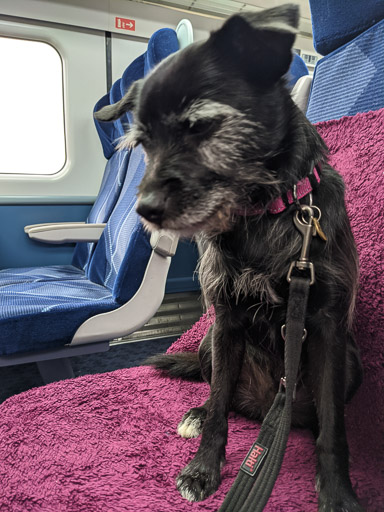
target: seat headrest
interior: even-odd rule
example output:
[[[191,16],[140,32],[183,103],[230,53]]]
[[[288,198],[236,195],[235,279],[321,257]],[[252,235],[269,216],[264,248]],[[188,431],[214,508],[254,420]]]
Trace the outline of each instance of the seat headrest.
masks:
[[[147,53],[145,53],[144,72],[145,75],[167,56],[179,50],[179,44],[175,30],[166,28],[157,31],[152,35],[148,43]]]
[[[120,92],[123,96],[127,91],[133,82],[142,78],[156,65],[163,59],[172,53],[176,52],[179,48],[176,32],[171,29],[160,29],[153,34],[148,43],[147,51],[142,55],[136,58],[127,68],[123,74],[120,84]],[[132,123],[132,117],[130,113],[129,113],[121,118],[122,124]]]
[[[334,0],[325,2],[324,0],[310,0],[310,5],[312,22],[314,45],[316,51],[322,55],[326,55],[352,40],[357,36],[384,18],[384,2],[381,0],[355,0],[351,1],[341,0]]]

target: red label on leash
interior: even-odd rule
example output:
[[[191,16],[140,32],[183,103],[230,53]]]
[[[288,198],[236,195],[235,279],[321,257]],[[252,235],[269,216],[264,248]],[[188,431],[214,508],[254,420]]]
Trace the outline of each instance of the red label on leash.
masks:
[[[249,451],[241,466],[241,470],[250,475],[250,476],[254,476],[259,468],[269,449],[255,442]]]
[[[117,17],[115,19],[115,27],[119,29],[133,31],[135,31],[135,20],[131,19],[128,19]]]

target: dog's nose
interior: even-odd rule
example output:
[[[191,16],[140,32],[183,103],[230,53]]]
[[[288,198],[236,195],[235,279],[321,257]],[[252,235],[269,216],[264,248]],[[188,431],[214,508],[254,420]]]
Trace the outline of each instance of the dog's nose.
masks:
[[[163,218],[164,212],[164,201],[156,197],[152,194],[149,195],[141,197],[137,205],[136,209],[137,213],[143,217],[148,221],[154,224],[160,225]]]

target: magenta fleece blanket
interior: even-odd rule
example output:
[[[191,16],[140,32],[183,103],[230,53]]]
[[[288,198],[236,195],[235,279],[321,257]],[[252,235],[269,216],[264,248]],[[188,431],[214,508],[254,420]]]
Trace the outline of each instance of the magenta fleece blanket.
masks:
[[[0,408],[0,511],[87,512],[155,512],[216,511],[233,481],[241,462],[258,433],[260,424],[232,414],[230,418],[227,463],[222,472],[222,483],[218,491],[204,502],[190,503],[181,498],[175,488],[175,478],[181,468],[189,462],[199,445],[199,439],[183,439],[177,436],[176,427],[183,414],[192,406],[198,406],[208,397],[209,389],[205,383],[193,383],[167,378],[151,368],[141,367],[73,379],[34,389],[8,399]],[[351,478],[358,495],[367,512],[384,511],[384,307],[383,303],[384,249],[384,109],[320,124],[316,127],[329,145],[332,164],[343,174],[347,187],[347,205],[360,256],[361,280],[356,328],[365,370],[364,384],[347,410],[347,425],[351,456]],[[269,512],[311,512],[316,510],[314,440],[307,430],[293,430],[290,435],[284,462],[273,492],[265,510]],[[171,347],[172,351],[195,350],[212,321],[212,316],[206,315]]]

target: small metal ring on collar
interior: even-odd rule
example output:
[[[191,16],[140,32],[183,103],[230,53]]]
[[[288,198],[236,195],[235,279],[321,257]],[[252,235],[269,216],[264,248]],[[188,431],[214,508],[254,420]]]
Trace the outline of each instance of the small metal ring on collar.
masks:
[[[318,221],[320,221],[322,214],[320,208],[314,205],[311,205],[311,207],[312,209],[317,211],[318,213],[318,217],[313,217]]]
[[[300,210],[296,212],[296,217],[299,222],[303,225],[307,225],[311,222],[308,222],[305,218],[305,214],[309,214],[309,220],[313,218],[313,206],[303,205],[299,205],[301,206]],[[301,215],[301,217],[299,220],[299,215]]]
[[[281,327],[281,335],[284,341],[285,341],[286,337],[286,324],[283,324]],[[302,342],[304,342],[306,340],[307,336],[307,331],[304,327],[303,331]]]
[[[302,211],[302,206],[297,196],[297,186],[298,185],[294,184],[292,190],[292,194],[295,205],[298,211]]]

